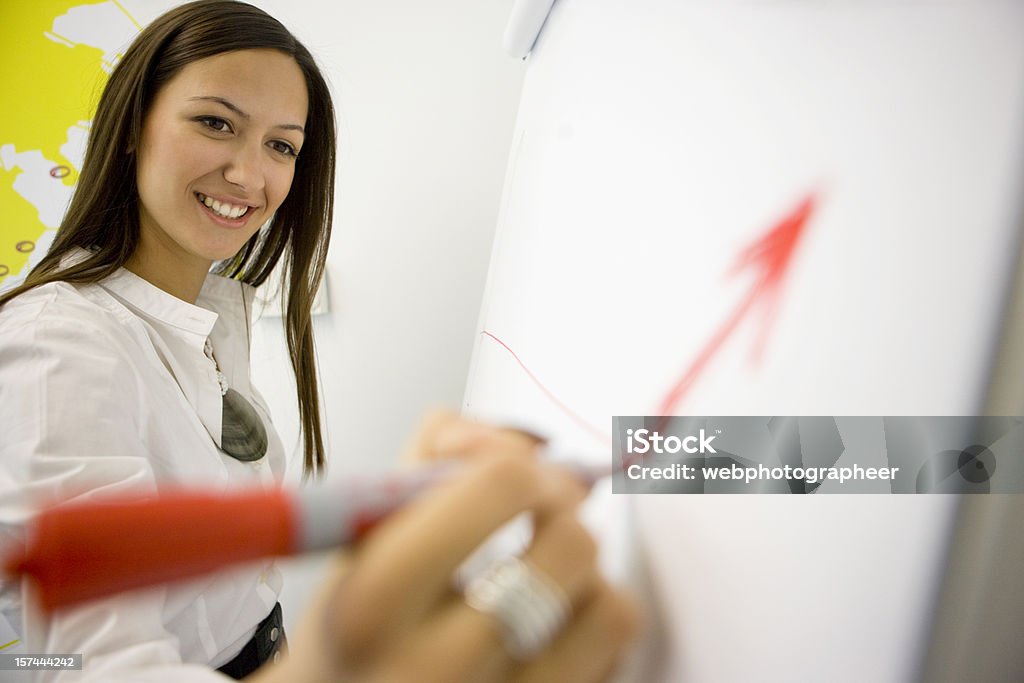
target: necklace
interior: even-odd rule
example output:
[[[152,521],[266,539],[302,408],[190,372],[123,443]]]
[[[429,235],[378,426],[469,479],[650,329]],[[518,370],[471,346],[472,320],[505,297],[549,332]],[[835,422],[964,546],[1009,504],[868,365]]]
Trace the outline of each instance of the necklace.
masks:
[[[222,396],[226,395],[229,389],[229,385],[225,376],[221,371],[217,362],[213,354],[213,348],[209,338],[207,338],[204,344],[204,353],[214,364],[215,369]]]
[[[222,398],[222,421],[221,450],[233,458],[245,462],[257,461],[266,454],[268,443],[266,429],[263,422],[250,402],[237,391],[230,387],[225,376],[221,371],[214,354],[211,341],[207,338],[204,345],[204,354],[213,362]]]

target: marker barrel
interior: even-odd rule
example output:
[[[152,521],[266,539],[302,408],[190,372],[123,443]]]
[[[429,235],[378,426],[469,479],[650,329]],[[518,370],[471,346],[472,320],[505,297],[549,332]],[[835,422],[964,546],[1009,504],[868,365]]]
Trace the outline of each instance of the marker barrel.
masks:
[[[224,495],[189,492],[174,493],[141,502],[99,502],[57,506],[41,513],[30,527],[25,552],[7,559],[4,570],[10,575],[26,574],[35,580],[42,608],[49,610],[125,590],[186,578],[213,571],[226,565],[294,552],[297,520],[287,493],[277,489]]]
[[[155,498],[67,504],[45,509],[29,524],[26,548],[5,558],[4,569],[8,576],[29,576],[35,581],[41,607],[47,611],[131,589],[193,577],[239,563],[343,546],[356,541],[397,508],[460,469],[456,463],[444,464],[364,479],[355,478],[340,486],[319,486],[300,491],[277,489],[220,493],[181,491],[164,493]],[[611,473],[611,468],[567,463],[559,463],[576,474],[586,486]]]

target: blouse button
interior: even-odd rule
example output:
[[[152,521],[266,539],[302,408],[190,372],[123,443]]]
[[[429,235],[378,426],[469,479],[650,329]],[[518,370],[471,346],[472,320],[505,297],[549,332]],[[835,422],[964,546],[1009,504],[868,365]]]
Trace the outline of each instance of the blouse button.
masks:
[[[274,663],[278,663],[280,661],[281,657],[281,653],[282,652],[278,651],[274,653],[273,658]]]
[[[276,627],[272,627],[270,634],[270,638],[271,642],[277,642],[279,635],[279,629]]]

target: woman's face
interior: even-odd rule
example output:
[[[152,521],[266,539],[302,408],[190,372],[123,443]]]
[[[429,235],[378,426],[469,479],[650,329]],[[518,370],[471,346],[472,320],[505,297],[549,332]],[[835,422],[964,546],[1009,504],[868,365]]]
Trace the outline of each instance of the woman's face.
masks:
[[[158,92],[144,120],[138,151],[137,183],[140,202],[140,253],[136,255],[166,273],[180,272],[205,275],[212,262],[232,257],[274,213],[289,193],[298,153],[303,144],[308,102],[304,76],[293,58],[275,50],[244,50],[220,54],[188,64]]]

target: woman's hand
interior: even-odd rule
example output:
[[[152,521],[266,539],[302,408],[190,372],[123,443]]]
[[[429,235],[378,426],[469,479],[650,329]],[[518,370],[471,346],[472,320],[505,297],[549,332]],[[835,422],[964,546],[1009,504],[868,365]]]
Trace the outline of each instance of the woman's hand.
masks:
[[[348,567],[334,570],[298,633],[290,640],[292,651],[280,664],[258,672],[259,680],[316,683],[329,681],[447,683],[462,681],[572,682],[600,681],[610,674],[637,628],[637,614],[630,600],[603,580],[596,567],[596,543],[575,518],[575,508],[587,492],[569,473],[530,457],[535,442],[500,433],[473,436],[478,446],[463,472],[405,507],[371,533],[354,552]],[[504,649],[500,625],[494,617],[471,608],[452,587],[452,575],[465,558],[497,529],[522,512],[532,513],[536,532],[524,558],[559,586],[571,603],[572,614],[563,631],[530,662],[515,662]],[[433,448],[446,430],[439,428],[427,445]],[[468,429],[452,421],[449,428]]]
[[[406,447],[401,458],[402,463],[416,465],[454,458],[459,459],[493,456],[500,453],[515,452],[530,454],[545,443],[542,437],[520,429],[508,427],[499,427],[468,419],[448,410],[436,409],[426,415]]]

